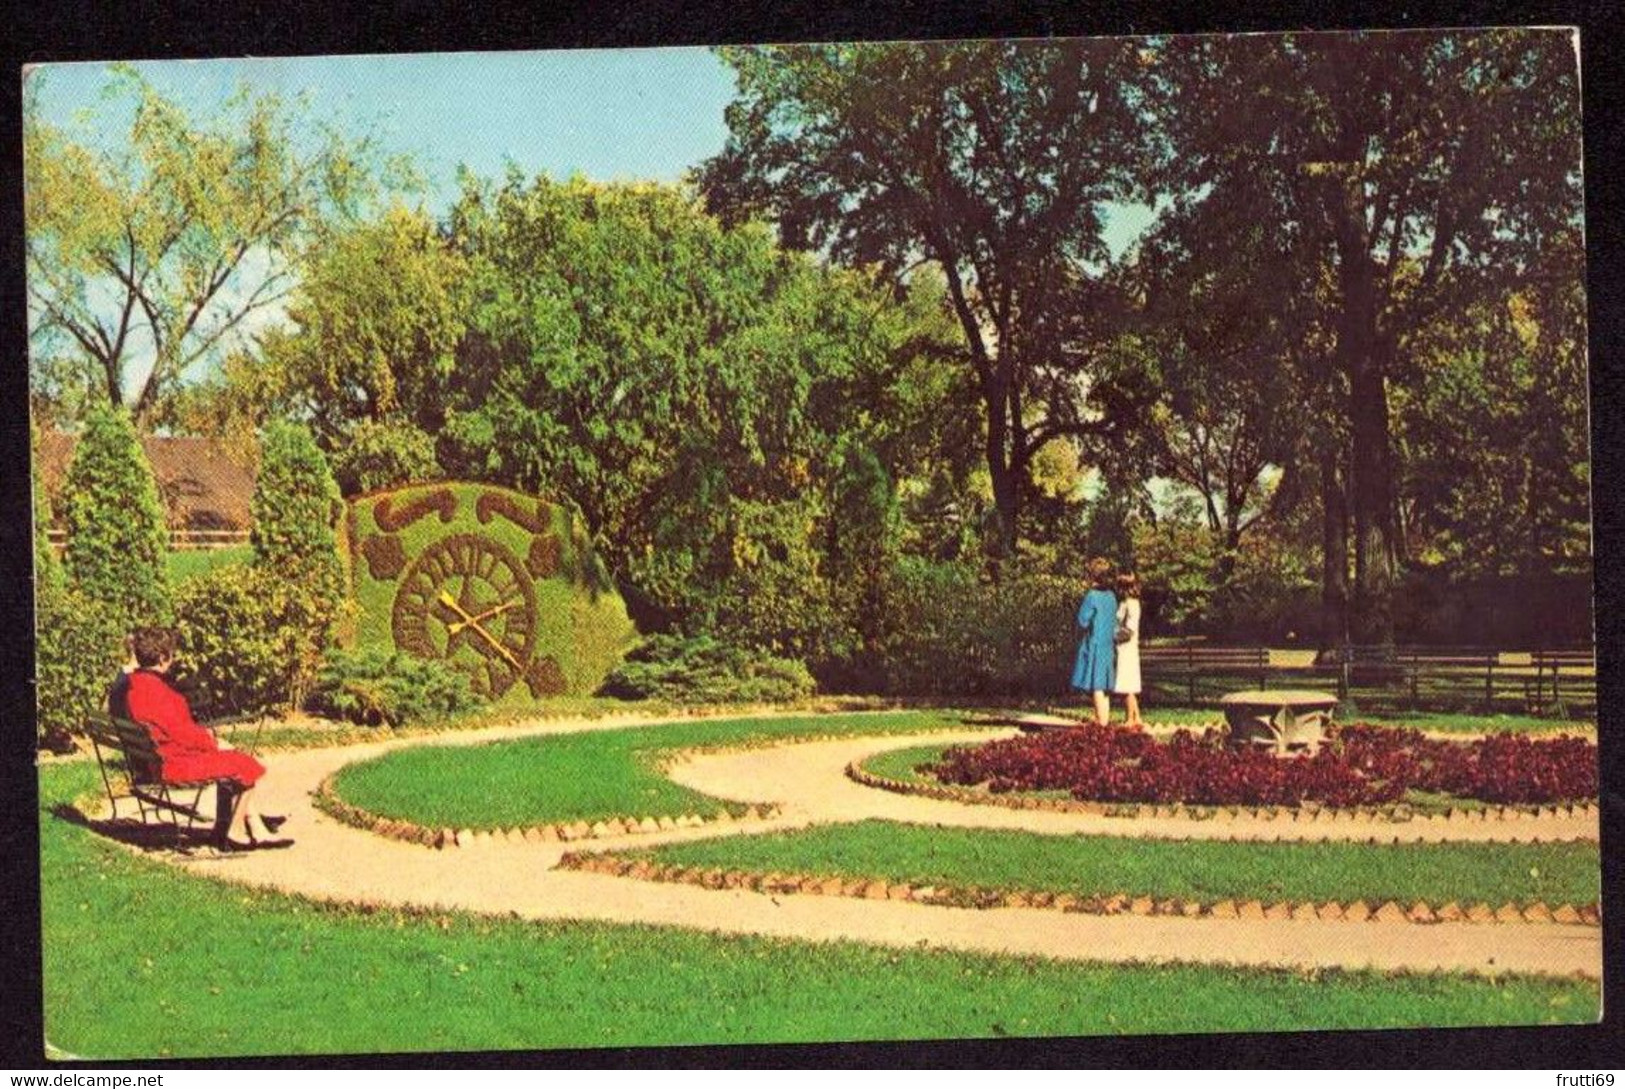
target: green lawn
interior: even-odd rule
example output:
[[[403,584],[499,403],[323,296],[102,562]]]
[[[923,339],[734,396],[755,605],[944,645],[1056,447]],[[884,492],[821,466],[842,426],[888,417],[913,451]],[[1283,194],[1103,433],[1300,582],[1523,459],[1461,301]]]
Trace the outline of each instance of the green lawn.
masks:
[[[217,568],[250,563],[254,553],[249,544],[216,549],[195,549],[173,550],[168,553],[166,558],[169,580],[173,586]]]
[[[1305,973],[1190,967],[1096,966],[860,946],[720,937],[655,927],[535,924],[462,915],[367,913],[214,883],[125,852],[54,812],[55,807],[97,788],[94,765],[80,762],[40,770],[45,1022],[48,1042],[71,1055],[95,1059],[422,1051],[1311,1029],[1590,1023],[1599,1015],[1600,987],[1586,981],[1335,972]]]
[[[1462,844],[1260,843],[1126,839],[1108,836],[1052,836],[1023,832],[929,826],[867,820],[779,833],[726,838],[618,853],[682,866],[881,880],[915,885],[1110,896],[1117,894],[1207,902],[1222,900],[1380,902],[1394,900],[1407,908],[1419,900],[1438,906],[1446,903],[1591,904],[1600,896],[1600,856],[1596,843]]]
[[[778,741],[799,737],[897,733],[961,726],[962,716],[957,712],[927,711],[676,722],[647,727],[587,732],[466,747],[418,747],[350,766],[339,773],[333,786],[341,798],[374,814],[434,827],[485,829],[624,816],[654,817],[717,813],[725,803],[676,785],[659,773],[662,760],[684,749]]]
[[[812,714],[771,718],[683,721],[642,728],[589,732],[490,744],[471,748],[419,747],[350,766],[339,773],[334,788],[343,800],[375,814],[431,827],[485,829],[626,816],[652,817],[715,813],[722,808],[741,809],[675,785],[659,773],[662,760],[684,749],[789,740],[795,737],[901,733],[962,726],[966,714],[953,709],[859,714]],[[1153,714],[1152,724],[1196,725],[1214,720],[1211,712]],[[1458,717],[1447,720],[1459,729],[1489,729],[1496,720]],[[1387,724],[1402,725],[1411,720],[1384,720]],[[921,758],[903,757],[910,767]]]

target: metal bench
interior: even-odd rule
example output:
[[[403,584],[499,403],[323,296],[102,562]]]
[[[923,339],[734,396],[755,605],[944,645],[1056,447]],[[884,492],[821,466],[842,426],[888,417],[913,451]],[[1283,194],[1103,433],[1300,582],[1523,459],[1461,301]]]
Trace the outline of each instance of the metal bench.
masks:
[[[221,806],[234,807],[237,795],[228,777],[179,782],[165,781],[161,776],[162,762],[148,728],[138,723],[108,715],[98,715],[86,725],[114,818],[118,819],[118,804],[121,797],[133,799],[143,824],[151,823],[154,816],[160,824],[166,815],[178,833],[183,817],[188,830],[202,823],[223,829],[228,822],[215,820]],[[205,812],[201,807],[204,792],[212,786],[216,791],[215,811]]]

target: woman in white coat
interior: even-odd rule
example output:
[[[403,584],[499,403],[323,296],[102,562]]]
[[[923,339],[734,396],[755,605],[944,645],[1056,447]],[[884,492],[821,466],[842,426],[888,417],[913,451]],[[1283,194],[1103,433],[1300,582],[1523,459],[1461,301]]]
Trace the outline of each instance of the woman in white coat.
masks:
[[[1139,697],[1142,687],[1140,662],[1141,588],[1139,579],[1131,572],[1122,572],[1117,579],[1117,624],[1120,632],[1127,632],[1129,638],[1116,644],[1115,675],[1114,692],[1123,696],[1127,712],[1127,726],[1131,729],[1144,729],[1144,724],[1140,714]]]

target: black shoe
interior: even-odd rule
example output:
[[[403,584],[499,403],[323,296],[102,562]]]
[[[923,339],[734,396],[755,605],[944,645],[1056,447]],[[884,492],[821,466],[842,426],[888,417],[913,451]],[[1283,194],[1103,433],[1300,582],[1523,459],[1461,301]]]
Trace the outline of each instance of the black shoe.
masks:
[[[247,829],[249,838],[249,849],[280,849],[290,847],[295,843],[291,838],[283,838],[263,839],[256,836],[251,827]]]

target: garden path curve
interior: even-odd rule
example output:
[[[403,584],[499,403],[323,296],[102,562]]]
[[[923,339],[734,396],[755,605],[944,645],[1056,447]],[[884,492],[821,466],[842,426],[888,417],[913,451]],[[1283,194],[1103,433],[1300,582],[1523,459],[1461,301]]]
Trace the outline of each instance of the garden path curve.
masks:
[[[607,850],[868,818],[1053,832],[1101,831],[1157,834],[1141,822],[1083,814],[1034,812],[958,804],[861,787],[844,776],[846,764],[870,753],[943,739],[987,740],[988,729],[784,744],[749,751],[685,756],[669,769],[674,780],[708,793],[740,801],[780,803],[776,818],[564,843],[486,841],[472,847],[438,850],[389,839],[342,824],[314,807],[313,794],[324,779],[345,765],[414,744],[458,745],[592,729],[627,728],[660,720],[630,717],[611,720],[549,721],[463,733],[273,754],[261,790],[264,809],[290,813],[294,848],[234,855],[167,854],[172,863],[203,876],[330,901],[499,914],[535,920],[583,920],[677,926],[716,932],[1110,962],[1172,961],[1308,968],[1433,969],[1601,976],[1601,928],[1588,926],[1475,924],[1403,925],[1312,920],[1262,920],[1090,914],[1012,907],[989,910],[827,896],[800,896],[647,881],[555,868],[565,851]],[[1270,834],[1288,826],[1268,822]]]

